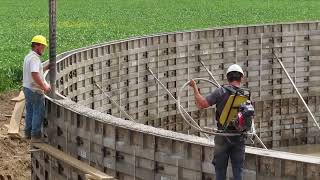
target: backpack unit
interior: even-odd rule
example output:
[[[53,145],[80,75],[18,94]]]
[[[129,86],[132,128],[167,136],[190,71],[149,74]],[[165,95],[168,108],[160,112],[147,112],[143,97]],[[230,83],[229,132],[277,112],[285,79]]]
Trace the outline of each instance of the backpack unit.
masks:
[[[250,131],[251,128],[254,115],[254,108],[250,100],[250,91],[247,89],[236,89],[231,86],[224,86],[222,87],[228,91],[230,95],[223,109],[222,113],[220,117],[219,122],[222,126],[225,131],[230,125],[234,127],[237,131],[241,132]]]

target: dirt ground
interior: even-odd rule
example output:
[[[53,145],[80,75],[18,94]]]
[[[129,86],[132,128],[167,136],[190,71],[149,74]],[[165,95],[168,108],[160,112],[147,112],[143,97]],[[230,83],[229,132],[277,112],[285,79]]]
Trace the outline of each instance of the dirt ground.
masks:
[[[9,92],[0,94],[0,179],[11,180],[31,180],[31,166],[30,153],[28,152],[29,142],[23,139],[10,139],[7,134],[8,129],[5,125],[9,125],[10,119],[9,117],[6,117],[6,115],[11,115],[12,111],[13,111],[14,105],[10,100],[14,97],[18,96],[19,92],[15,91]],[[23,124],[19,129],[23,130]]]

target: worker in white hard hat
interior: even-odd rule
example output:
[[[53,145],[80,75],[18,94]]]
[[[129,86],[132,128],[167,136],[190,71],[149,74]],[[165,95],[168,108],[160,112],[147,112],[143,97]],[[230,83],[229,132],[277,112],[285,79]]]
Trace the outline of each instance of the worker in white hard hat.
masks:
[[[23,91],[25,96],[26,102],[25,132],[25,138],[31,139],[31,142],[37,142],[41,141],[41,126],[43,121],[45,108],[44,101],[44,93],[48,93],[51,89],[49,85],[44,81],[43,71],[48,69],[48,67],[43,68],[41,61],[41,57],[45,50],[48,45],[45,37],[41,35],[37,35],[32,38],[31,43],[31,49],[29,53],[25,56],[23,66]]]
[[[216,180],[225,180],[229,157],[231,159],[233,174],[233,180],[242,180],[244,157],[245,159],[245,137],[241,135],[228,137],[218,135],[214,138],[215,143],[213,164],[215,165]],[[218,129],[222,131],[222,126],[218,121],[221,115],[225,105],[230,95],[230,94],[227,88],[231,88],[236,90],[240,88],[241,82],[244,76],[244,72],[240,66],[236,64],[232,64],[227,70],[226,74],[228,82],[228,85],[225,85],[217,89],[206,97],[203,97],[200,93],[196,84],[194,80],[191,80],[189,84],[193,88],[196,104],[199,109],[206,108],[210,106],[216,105],[216,118]],[[231,132],[235,129],[231,125],[227,127],[226,132]]]

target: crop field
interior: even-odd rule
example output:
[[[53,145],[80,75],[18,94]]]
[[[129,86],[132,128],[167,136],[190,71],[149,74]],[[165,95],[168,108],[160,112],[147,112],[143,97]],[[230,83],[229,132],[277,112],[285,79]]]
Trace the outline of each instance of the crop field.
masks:
[[[320,19],[320,0],[57,0],[57,53],[76,48],[112,40],[119,39],[141,35],[146,35],[154,33],[165,32],[232,25],[247,24],[259,24],[277,22],[312,21]],[[0,0],[0,92],[21,87],[22,71],[22,65],[23,59],[30,49],[30,42],[32,37],[37,34],[42,34],[48,37],[48,0],[30,0],[26,1],[16,0]],[[45,52],[44,60],[48,59],[48,51]]]

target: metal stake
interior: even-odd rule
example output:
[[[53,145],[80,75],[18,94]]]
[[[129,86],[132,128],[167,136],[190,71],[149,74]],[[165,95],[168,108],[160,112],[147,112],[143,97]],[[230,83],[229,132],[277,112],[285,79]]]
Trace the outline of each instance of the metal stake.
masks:
[[[210,71],[205,65],[201,59],[199,59],[199,61],[201,64],[205,69],[214,81],[218,86],[220,89],[221,86],[218,82],[214,77],[212,73]]]
[[[286,75],[290,81],[295,90],[298,95],[300,99],[303,103],[309,114],[312,118],[314,122],[320,131],[320,127],[313,114],[304,100],[302,96],[298,90],[295,84],[287,71],[282,62],[279,58],[275,53],[273,53],[279,63],[284,71]]]
[[[123,108],[108,95],[100,86],[101,85],[98,85],[94,80],[94,83],[102,92],[111,102],[111,103],[117,107],[125,116],[127,118],[132,121],[135,121],[136,122],[127,112],[123,110]]]
[[[50,84],[51,88],[50,97],[54,99],[55,97],[55,91],[56,73],[56,0],[49,0],[49,76]]]

